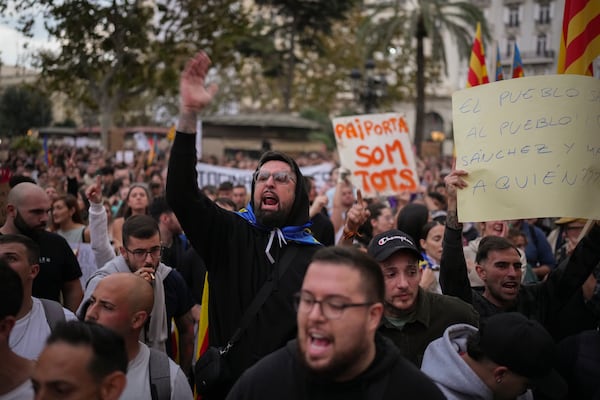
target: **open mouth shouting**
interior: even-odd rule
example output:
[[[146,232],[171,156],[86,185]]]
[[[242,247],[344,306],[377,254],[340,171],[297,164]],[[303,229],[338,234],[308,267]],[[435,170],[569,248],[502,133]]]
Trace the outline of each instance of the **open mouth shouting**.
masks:
[[[330,351],[333,341],[331,337],[321,332],[309,331],[307,337],[307,342],[306,353],[309,359],[316,359],[320,358],[324,356]]]
[[[498,236],[502,236],[504,232],[504,223],[499,221],[496,221],[492,226],[492,230],[494,234]]]
[[[518,292],[520,284],[516,281],[510,280],[512,281],[503,282],[502,287],[507,294],[516,295]]]
[[[273,192],[269,191],[264,191],[261,200],[261,209],[265,211],[277,211],[279,207],[279,199],[277,195]]]

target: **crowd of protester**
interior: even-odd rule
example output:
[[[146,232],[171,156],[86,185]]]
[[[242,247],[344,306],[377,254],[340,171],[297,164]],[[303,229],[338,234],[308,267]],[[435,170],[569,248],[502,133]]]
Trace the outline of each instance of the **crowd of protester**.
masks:
[[[600,225],[572,217],[460,223],[457,216],[457,193],[466,187],[467,172],[452,169],[450,157],[431,157],[417,160],[419,191],[364,199],[343,166],[336,165],[323,187],[301,173],[299,167],[337,159],[330,154],[289,155],[269,150],[254,160],[240,152],[229,159],[207,158],[206,163],[254,170],[251,187],[224,181],[217,187],[197,188],[194,136],[197,114],[210,102],[217,89],[203,84],[210,61],[202,52],[188,64],[181,78],[181,113],[176,137],[170,150],[149,160],[147,153],[137,153],[131,165],[115,161],[115,156],[97,148],[50,147],[48,155],[9,152],[2,164],[4,183],[10,185],[5,203],[6,219],[0,230],[0,357],[0,399],[99,398],[191,399],[194,391],[206,399],[305,398],[524,399],[600,399],[600,284]]]

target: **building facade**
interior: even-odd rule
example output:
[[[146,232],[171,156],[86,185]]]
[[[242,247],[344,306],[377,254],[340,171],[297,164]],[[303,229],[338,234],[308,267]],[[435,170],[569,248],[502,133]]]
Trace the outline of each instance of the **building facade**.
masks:
[[[496,55],[499,50],[504,79],[511,79],[514,48],[514,43],[518,44],[523,64],[525,76],[556,74],[564,5],[564,0],[471,0],[483,10],[487,21],[492,41],[484,41],[487,70],[490,81],[495,81]],[[446,44],[448,64],[448,74],[439,85],[427,88],[426,105],[425,140],[431,140],[440,130],[448,140],[452,138],[452,108],[451,99],[452,93],[465,88],[468,70],[468,59],[461,60],[458,55],[458,51],[451,38],[446,36]],[[407,110],[408,118],[414,120],[414,103],[407,102],[400,105],[400,109]],[[452,151],[452,145],[446,145],[446,152]]]

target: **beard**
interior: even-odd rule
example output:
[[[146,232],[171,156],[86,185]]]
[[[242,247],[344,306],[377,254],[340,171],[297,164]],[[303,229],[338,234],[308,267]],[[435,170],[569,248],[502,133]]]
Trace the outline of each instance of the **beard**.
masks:
[[[367,351],[367,346],[356,346],[347,350],[345,352],[334,355],[327,366],[315,370],[306,359],[306,358],[299,341],[297,343],[298,357],[302,365],[313,375],[323,379],[335,381],[340,377],[347,375],[348,371],[352,370],[356,365],[360,363]]]
[[[287,212],[283,211],[281,208],[276,211],[265,211],[259,208],[255,212],[256,220],[262,225],[266,227],[283,227],[286,221],[287,217]]]
[[[44,230],[46,227],[33,228],[27,224],[23,218],[17,209],[16,215],[14,219],[14,224],[18,231],[25,236],[33,239],[37,239],[39,232]]]

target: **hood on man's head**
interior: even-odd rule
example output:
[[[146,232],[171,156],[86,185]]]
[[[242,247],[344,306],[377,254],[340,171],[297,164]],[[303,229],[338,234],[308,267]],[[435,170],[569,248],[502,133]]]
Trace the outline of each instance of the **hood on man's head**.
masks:
[[[289,165],[296,176],[295,192],[295,196],[291,211],[286,220],[283,226],[300,226],[306,224],[309,220],[308,209],[309,211],[309,205],[308,194],[305,186],[303,182],[303,176],[296,162],[291,157],[284,153],[276,151],[266,151],[261,157],[259,161],[258,166],[255,172],[259,170],[266,163],[270,161],[282,161]],[[254,202],[255,181],[253,177],[251,188],[251,193],[250,202],[254,210],[256,210],[256,206]]]

